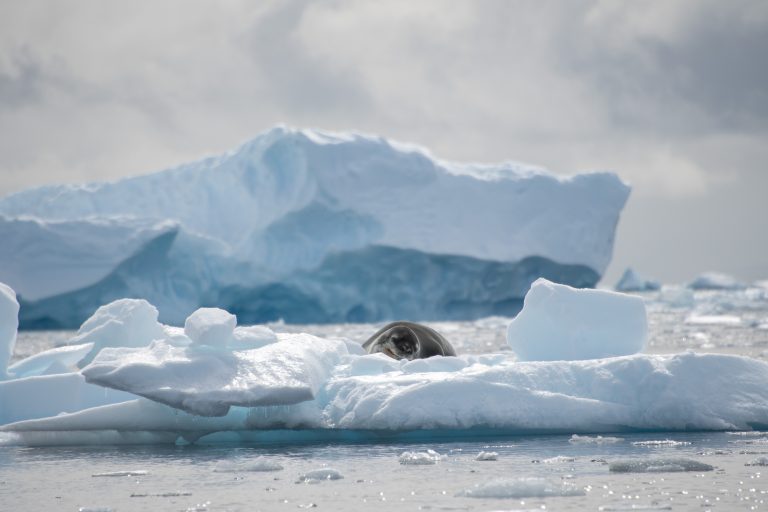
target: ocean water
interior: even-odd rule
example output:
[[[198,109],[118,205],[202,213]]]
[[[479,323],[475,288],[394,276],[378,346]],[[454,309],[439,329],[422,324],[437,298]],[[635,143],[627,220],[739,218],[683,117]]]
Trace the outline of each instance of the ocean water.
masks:
[[[489,436],[487,432],[472,432],[460,437],[392,437],[364,443],[301,440],[290,444],[234,445],[54,447],[34,448],[0,445],[0,510],[239,511],[315,509],[341,511],[374,510],[591,510],[614,511],[647,510],[701,511],[764,510],[768,505],[768,432],[731,433],[721,432],[652,432],[595,436]],[[673,353],[688,350],[746,355],[768,360],[768,289],[753,288],[735,292],[688,292],[679,288],[645,295],[648,302],[651,353]],[[429,323],[452,341],[460,353],[482,353],[506,350],[505,331],[509,318],[490,318],[477,321]],[[302,326],[274,324],[274,330],[346,337],[362,342],[380,326],[371,324]],[[16,359],[65,342],[72,332],[22,332],[17,343]],[[492,460],[476,460],[481,451]],[[625,472],[621,469],[647,470],[643,472]]]

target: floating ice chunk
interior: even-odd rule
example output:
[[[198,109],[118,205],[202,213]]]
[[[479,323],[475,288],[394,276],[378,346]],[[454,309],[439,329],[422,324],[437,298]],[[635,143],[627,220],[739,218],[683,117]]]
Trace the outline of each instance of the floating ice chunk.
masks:
[[[620,442],[624,440],[624,439],[620,437],[602,436],[600,435],[592,437],[593,436],[582,436],[574,434],[569,440],[570,443],[575,444],[612,444]]]
[[[672,285],[668,286],[664,285],[661,289],[656,300],[670,307],[677,308],[691,308],[695,303],[695,297],[693,291],[690,289],[682,286]]]
[[[761,456],[746,463],[745,462],[745,466],[768,466],[768,457],[764,456]]]
[[[731,276],[726,274],[713,272],[708,272],[699,275],[687,285],[690,288],[696,290],[740,290],[746,288],[745,284],[741,283]]]
[[[93,349],[93,343],[86,343],[77,345],[68,345],[41,352],[20,361],[9,367],[9,373],[18,378],[28,377],[40,375],[51,375],[76,371],[78,362]]]
[[[616,284],[615,289],[622,292],[632,292],[653,291],[661,289],[661,284],[656,281],[647,279],[641,276],[631,268],[627,268],[624,273]]]
[[[739,325],[741,322],[741,318],[734,315],[704,315],[690,314],[685,320],[686,323],[691,324],[716,325]]]
[[[459,492],[456,496],[464,497],[510,499],[579,496],[586,495],[584,490],[569,482],[558,482],[536,477],[505,478],[491,480],[486,483],[477,484],[472,488]]]
[[[16,342],[18,323],[18,318],[19,306],[14,289],[0,282],[0,380],[8,378],[7,370],[8,364],[13,354]]]
[[[193,344],[224,347],[230,343],[237,321],[236,317],[228,312],[219,308],[199,308],[186,319],[184,327],[185,334],[192,340]]]
[[[477,461],[497,461],[498,459],[498,453],[496,452],[488,451],[490,452],[482,451],[475,457],[476,462]]]
[[[113,512],[116,510],[115,509],[108,507],[79,507],[77,512]]]
[[[296,483],[310,483],[331,480],[337,480],[345,478],[338,470],[330,468],[323,468],[315,470],[309,471],[307,473],[300,475]]]
[[[210,349],[206,346],[174,347],[162,341],[153,342],[149,347],[137,349],[106,349],[82,372],[88,382],[126,391],[202,416],[225,416],[231,406],[287,405],[313,399],[343,355],[348,355],[344,342],[319,338],[306,334],[280,334],[281,341],[257,349],[234,352]]]
[[[165,332],[162,326],[158,321],[158,310],[147,301],[139,299],[120,299],[98,308],[94,314],[82,324],[77,334],[68,344],[75,345],[93,342],[93,347],[77,365],[82,368],[91,362],[96,355],[105,347],[144,347],[154,340],[164,339]]]
[[[107,472],[92,474],[92,477],[121,477],[132,476],[130,477],[139,476],[145,476],[149,474],[149,472],[145,470],[130,470],[128,471],[123,471]]]
[[[436,464],[446,457],[431,449],[429,449],[424,452],[414,452],[406,451],[401,454],[398,459],[400,464],[405,465],[431,465]]]
[[[534,282],[524,300],[523,310],[509,325],[506,340],[521,361],[550,360],[577,360],[602,358],[633,354],[643,350],[647,336],[647,320],[644,302],[640,297],[602,290],[578,289],[554,283],[541,278]]]
[[[575,462],[577,458],[566,456],[556,456],[554,457],[548,458],[540,460],[541,463],[548,464],[561,464]]]
[[[169,492],[153,493],[133,493],[129,496],[132,498],[157,497],[163,497],[161,498],[170,497],[175,497],[192,496],[192,493],[189,491],[167,491]]]
[[[676,472],[699,471],[710,471],[715,470],[713,466],[695,460],[684,458],[658,458],[660,459],[637,460],[632,459],[628,460],[617,460],[609,464],[609,471],[613,472],[632,473]]]
[[[240,461],[236,462],[230,461],[219,463],[213,470],[214,472],[225,473],[256,472],[266,472],[279,471],[283,469],[283,466],[279,463],[262,456],[260,456],[255,459],[248,461]]]
[[[652,440],[632,442],[632,445],[636,446],[647,447],[676,447],[687,446],[692,443],[685,441],[677,441],[669,439],[665,439],[663,440]]]

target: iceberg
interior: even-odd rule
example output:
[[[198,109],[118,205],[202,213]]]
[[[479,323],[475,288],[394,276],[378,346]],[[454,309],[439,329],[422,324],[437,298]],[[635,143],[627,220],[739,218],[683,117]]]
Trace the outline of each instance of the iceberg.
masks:
[[[633,292],[656,291],[661,289],[661,284],[657,281],[647,279],[643,277],[631,268],[627,268],[615,286],[615,290],[622,292]]]
[[[0,442],[33,445],[100,443],[249,442],[285,442],[292,439],[361,440],[419,432],[438,435],[573,433],[572,442],[608,442],[619,438],[582,437],[610,432],[768,429],[768,364],[743,356],[686,353],[669,355],[635,354],[589,359],[577,354],[570,360],[522,361],[509,352],[395,361],[382,354],[365,354],[359,344],[343,338],[323,338],[306,334],[274,333],[264,326],[206,330],[229,320],[224,311],[192,313],[199,332],[217,332],[221,338],[197,344],[178,329],[159,324],[148,302],[131,300],[104,305],[81,329],[85,334],[97,332],[100,325],[115,325],[115,335],[81,370],[73,362],[97,347],[98,338],[71,346],[71,350],[54,349],[18,362],[12,367],[25,370],[0,383]],[[635,341],[617,346],[637,348],[640,327],[627,328],[644,316],[641,298],[606,291],[570,288],[540,280],[530,289],[521,319],[536,320],[521,331],[535,338],[541,324],[557,310],[564,312],[560,328],[566,333],[583,326],[583,337],[597,326],[597,319],[610,326],[595,330],[595,338],[608,346],[602,352],[615,350],[615,334],[622,330]],[[567,311],[587,314],[594,309],[607,316],[592,315],[590,321],[577,325]],[[123,333],[131,330],[143,339],[153,338],[141,347]],[[587,352],[596,348],[578,337]],[[556,343],[547,349],[548,354],[563,348]],[[55,368],[62,373],[46,374],[44,368]]]
[[[644,348],[647,338],[647,317],[644,301],[639,297],[603,290],[582,290],[554,283],[540,277],[532,285],[525,297],[522,311],[509,323],[506,340],[521,361],[593,359],[635,354]]]
[[[514,163],[491,165],[459,164],[438,160],[421,148],[371,136],[275,127],[230,152],[156,173],[110,182],[35,188],[0,198],[0,279],[15,288],[21,300],[21,328],[76,328],[100,306],[121,298],[145,299],[159,308],[161,322],[178,326],[199,307],[220,307],[237,316],[242,325],[281,320],[294,323],[367,322],[407,317],[413,319],[465,319],[517,313],[530,283],[540,276],[577,287],[594,287],[610,261],[617,222],[630,190],[614,173],[589,173],[560,178],[546,171]]]
[[[13,354],[17,335],[19,305],[17,300],[15,291],[10,287],[4,283],[0,283],[0,380],[7,378],[7,370],[8,364]]]
[[[746,285],[740,282],[730,275],[714,272],[707,272],[698,276],[687,285],[690,289],[697,290],[741,290],[746,288]]]

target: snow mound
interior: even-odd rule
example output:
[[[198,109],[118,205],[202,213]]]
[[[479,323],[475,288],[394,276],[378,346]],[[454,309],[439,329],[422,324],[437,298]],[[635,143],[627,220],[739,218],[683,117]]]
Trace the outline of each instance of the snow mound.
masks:
[[[584,490],[569,482],[560,482],[538,477],[520,477],[518,478],[500,478],[476,485],[472,488],[459,492],[455,496],[463,497],[509,499],[582,496],[586,494]]]
[[[631,268],[627,268],[615,286],[615,290],[623,292],[632,292],[655,291],[661,289],[661,284],[657,281],[647,279],[643,277]]]
[[[191,339],[193,344],[225,347],[230,341],[233,335],[237,322],[236,316],[219,308],[200,308],[186,319],[184,326],[184,333]]]
[[[5,284],[0,282],[0,380],[8,378],[7,370],[8,364],[13,354],[17,336],[19,307],[14,290]]]
[[[653,473],[666,472],[711,471],[715,469],[713,466],[695,460],[684,458],[658,458],[660,459],[638,460],[620,460],[609,463],[609,471],[613,472],[628,473]]]
[[[180,325],[200,305],[216,305],[236,314],[240,323],[260,323],[281,319],[295,323],[378,321],[388,318],[475,318],[496,314],[514,315],[532,280],[540,276],[577,286],[594,286],[610,261],[618,218],[630,191],[614,173],[593,173],[563,177],[510,162],[493,165],[455,164],[437,160],[421,149],[355,133],[337,134],[279,127],[262,134],[229,153],[160,172],[112,182],[41,187],[0,198],[0,280],[11,283],[23,298],[21,324],[28,327],[76,328],[97,306],[122,297],[145,298],[160,308],[162,322]]]
[[[508,327],[507,340],[512,349],[521,361],[593,359],[633,354],[643,350],[647,337],[647,320],[644,301],[638,297],[602,290],[577,289],[538,278],[532,285],[525,297],[523,309]]]
[[[738,281],[733,277],[726,274],[714,272],[707,272],[698,276],[686,286],[695,290],[738,290],[745,289],[746,285]]]

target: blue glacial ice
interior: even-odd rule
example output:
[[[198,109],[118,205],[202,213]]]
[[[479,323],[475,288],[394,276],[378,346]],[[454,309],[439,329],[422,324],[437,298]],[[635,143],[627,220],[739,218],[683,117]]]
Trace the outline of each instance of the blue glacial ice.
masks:
[[[424,149],[353,133],[335,134],[276,127],[228,153],[160,172],[113,182],[43,187],[15,193],[0,200],[0,278],[20,294],[22,328],[76,328],[99,306],[125,297],[146,299],[159,309],[161,322],[179,326],[197,307],[217,306],[236,314],[242,324],[283,319],[291,323],[366,322],[405,317],[413,319],[466,319],[518,312],[530,283],[540,276],[577,287],[594,287],[610,260],[617,222],[630,188],[612,173],[593,173],[562,177],[516,163],[489,165],[456,164],[435,159]]]
[[[221,339],[194,342],[182,329],[165,326],[158,321],[142,323],[136,339],[152,339],[141,346],[128,339],[125,346],[104,346],[82,370],[76,356],[56,349],[29,358],[58,363],[55,374],[25,359],[10,368],[8,378],[0,384],[0,443],[45,444],[210,442],[305,438],[369,439],[380,435],[418,433],[433,435],[462,432],[593,434],[645,430],[747,430],[768,428],[768,364],[748,357],[690,353],[657,356],[630,352],[640,350],[646,327],[633,322],[646,316],[640,300],[612,292],[573,289],[538,280],[532,293],[548,292],[558,300],[526,301],[525,314],[537,319],[553,318],[556,312],[571,309],[585,312],[581,330],[568,328],[574,320],[566,318],[559,337],[537,337],[541,323],[529,323],[526,329],[532,343],[546,343],[551,354],[563,354],[563,359],[521,361],[511,352],[398,361],[380,354],[366,355],[358,344],[342,338],[322,338],[306,334],[275,333],[264,327],[235,327]],[[138,318],[152,318],[157,310],[145,301],[124,300],[102,307],[85,325],[123,325],[126,330]],[[620,345],[623,356],[605,357],[613,348],[589,355],[573,353],[573,347],[589,347],[590,324],[604,345]],[[208,318],[212,326],[220,326],[225,312],[196,314],[196,334]],[[12,318],[15,300],[4,301],[0,315]],[[0,341],[0,349],[11,347],[15,333],[7,334]],[[588,315],[590,308],[614,312],[607,316]],[[525,337],[516,340],[511,348],[522,350]],[[13,368],[24,368],[23,374],[13,374]],[[598,324],[611,324],[601,332]]]

